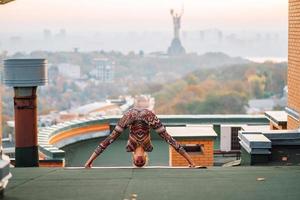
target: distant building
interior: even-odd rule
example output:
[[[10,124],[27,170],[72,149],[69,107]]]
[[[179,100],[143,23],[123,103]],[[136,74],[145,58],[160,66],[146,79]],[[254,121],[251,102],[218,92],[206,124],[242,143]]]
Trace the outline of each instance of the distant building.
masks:
[[[286,85],[283,89],[283,93],[281,97],[281,98],[276,99],[275,101],[277,105],[283,108],[287,106],[287,101],[288,89]]]
[[[278,108],[282,108],[286,107],[287,103],[287,94],[288,92],[287,87],[286,85],[283,89],[283,92],[281,97],[279,97],[276,95],[271,98],[261,99],[250,99],[248,102],[248,106],[246,107],[247,113],[248,114],[261,114],[267,111],[271,111],[275,109],[276,107]]]
[[[55,65],[53,65],[49,64],[48,70],[48,74],[49,80],[50,82],[56,79],[59,75],[59,71],[57,66]]]
[[[79,52],[79,48],[77,47],[76,46],[73,50],[74,53],[78,53]]]
[[[66,37],[66,30],[64,29],[60,29],[58,35],[57,33],[57,38],[60,39],[65,39]]]
[[[223,41],[223,32],[217,29],[208,29],[200,31],[200,40],[203,41],[208,42],[206,43],[211,43],[218,44]]]
[[[94,60],[95,66],[94,71],[93,69],[90,73],[90,76],[94,77],[97,80],[103,83],[110,83],[114,82],[114,62],[109,60],[110,59],[102,58],[100,59],[96,59]]]
[[[58,64],[57,67],[60,75],[70,78],[75,79],[80,79],[81,75],[80,66],[76,65],[74,65],[67,63],[60,63],[62,64]]]
[[[6,121],[8,128],[6,135],[7,133],[7,137],[6,138],[2,138],[2,143],[3,153],[7,155],[11,158],[14,158],[15,156],[15,141],[14,137],[15,127],[15,122],[13,121]]]
[[[47,41],[52,39],[52,34],[51,30],[47,29],[46,28],[43,32],[44,41],[45,39]]]
[[[265,113],[263,112],[268,111],[273,110],[276,105],[275,100],[270,98],[268,99],[253,99],[249,100],[247,110],[247,114],[256,114]]]
[[[18,36],[13,36],[9,38],[11,46],[12,45],[20,45],[18,44],[22,43],[22,37]]]

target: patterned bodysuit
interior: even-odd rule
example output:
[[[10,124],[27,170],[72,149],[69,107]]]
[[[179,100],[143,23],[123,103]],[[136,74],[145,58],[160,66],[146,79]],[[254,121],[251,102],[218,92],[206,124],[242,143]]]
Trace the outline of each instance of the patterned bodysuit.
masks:
[[[185,152],[184,148],[171,137],[167,132],[165,128],[155,114],[149,110],[145,109],[139,109],[133,108],[126,112],[122,118],[120,119],[115,128],[109,136],[101,142],[95,150],[95,153],[98,155],[102,153],[106,148],[118,138],[125,129],[129,127],[130,130],[128,142],[126,148],[127,152],[133,152],[137,147],[142,146],[146,152],[151,152],[153,148],[151,143],[150,132],[150,128],[154,129],[158,134],[178,152],[181,154]]]

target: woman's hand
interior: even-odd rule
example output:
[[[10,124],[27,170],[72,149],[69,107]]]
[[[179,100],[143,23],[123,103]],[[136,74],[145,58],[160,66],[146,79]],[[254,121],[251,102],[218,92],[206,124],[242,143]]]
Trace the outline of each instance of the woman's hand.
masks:
[[[93,153],[90,158],[86,161],[85,166],[85,168],[91,168],[92,166],[92,164],[95,159],[97,155],[94,153]]]
[[[85,164],[85,168],[91,168],[92,166],[93,161],[97,158],[98,155],[94,152],[93,153],[90,158],[89,158]]]
[[[197,166],[193,163],[189,163],[188,167],[189,165],[189,168],[195,168]]]
[[[85,168],[91,168],[92,167],[92,163],[89,159],[85,164]]]
[[[181,155],[186,159],[189,164],[188,167],[193,168],[197,167],[196,166],[194,162],[186,151],[184,151]]]

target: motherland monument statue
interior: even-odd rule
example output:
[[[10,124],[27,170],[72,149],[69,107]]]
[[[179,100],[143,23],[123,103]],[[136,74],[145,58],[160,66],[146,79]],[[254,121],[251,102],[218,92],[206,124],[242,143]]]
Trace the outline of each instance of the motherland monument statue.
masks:
[[[185,50],[181,43],[180,38],[181,19],[181,18],[184,12],[184,11],[183,7],[182,9],[179,13],[175,12],[172,8],[170,11],[171,17],[172,15],[174,30],[174,37],[171,43],[171,45],[168,49],[168,54],[172,56],[180,55],[185,54]]]

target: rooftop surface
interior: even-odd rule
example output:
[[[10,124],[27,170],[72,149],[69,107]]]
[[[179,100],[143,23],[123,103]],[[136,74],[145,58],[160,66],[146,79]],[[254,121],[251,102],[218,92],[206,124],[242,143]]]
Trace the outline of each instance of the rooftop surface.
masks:
[[[179,137],[189,137],[187,138],[196,137],[200,137],[198,138],[205,137],[217,137],[217,135],[212,126],[199,126],[193,125],[195,126],[179,127],[166,127],[166,128],[168,132],[171,136],[176,138]]]
[[[258,132],[265,131],[269,131],[270,129],[270,125],[252,125],[254,126],[250,125],[252,126],[247,125],[243,125],[245,126],[242,126],[242,130],[247,131],[256,132],[254,131]]]
[[[219,199],[234,200],[260,200],[258,199],[266,200],[270,199],[275,200],[298,200],[300,196],[300,166],[269,167],[243,167],[225,168],[217,167],[206,169],[157,169],[153,168],[135,169],[88,169],[44,168],[17,168],[11,169],[13,177],[10,181],[5,192],[5,199],[17,200],[18,199],[26,200],[43,199],[81,199],[122,200],[126,199],[131,200],[133,194],[137,194],[136,200],[192,199],[215,200]]]
[[[266,117],[277,124],[286,123],[287,123],[288,118],[288,114],[284,111],[268,111],[266,112],[265,113]]]

